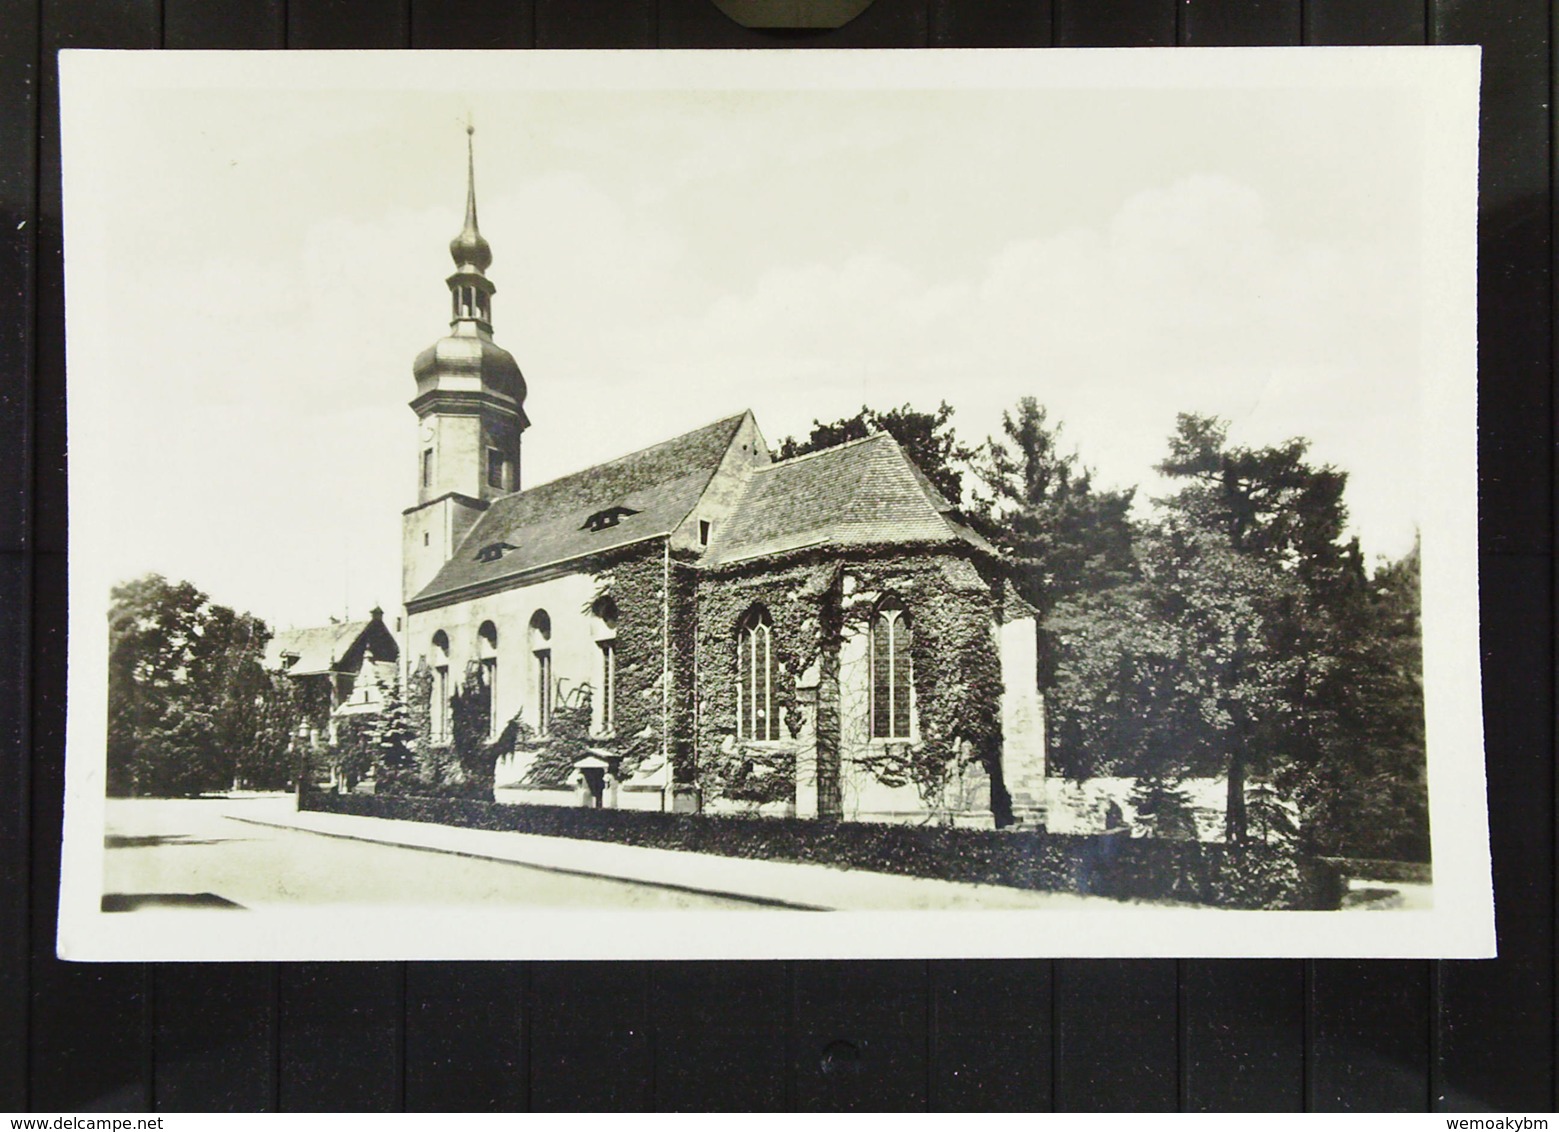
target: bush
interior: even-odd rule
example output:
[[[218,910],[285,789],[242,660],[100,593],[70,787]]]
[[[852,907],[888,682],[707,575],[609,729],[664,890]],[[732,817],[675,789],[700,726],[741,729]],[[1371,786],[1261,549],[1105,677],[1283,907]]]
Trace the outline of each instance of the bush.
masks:
[[[499,804],[462,799],[310,794],[303,800],[305,809],[739,857],[788,861],[1044,891],[1066,891],[1131,900],[1170,900],[1239,908],[1335,909],[1340,903],[1343,888],[1337,869],[1323,862],[1300,858],[1278,847],[1126,838],[1113,834],[1091,836],[919,826]]]
[[[339,786],[350,792],[373,770],[375,758],[373,717],[351,716],[337,721],[337,740],[327,748],[326,759]]]

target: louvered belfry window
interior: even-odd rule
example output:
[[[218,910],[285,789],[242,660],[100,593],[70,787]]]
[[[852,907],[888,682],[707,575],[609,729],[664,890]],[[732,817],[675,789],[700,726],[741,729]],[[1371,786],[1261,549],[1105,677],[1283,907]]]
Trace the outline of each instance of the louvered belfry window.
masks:
[[[780,739],[779,720],[773,702],[774,660],[771,622],[767,611],[758,606],[743,618],[738,631],[738,669],[737,732],[740,739],[775,740]]]
[[[908,739],[910,735],[912,664],[911,655],[912,631],[907,613],[899,606],[884,606],[874,617],[871,630],[870,661],[871,736],[875,739]]]

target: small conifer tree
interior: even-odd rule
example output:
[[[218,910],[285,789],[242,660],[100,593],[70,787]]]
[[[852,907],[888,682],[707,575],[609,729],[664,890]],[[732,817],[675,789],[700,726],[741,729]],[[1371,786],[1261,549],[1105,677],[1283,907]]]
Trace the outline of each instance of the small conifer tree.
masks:
[[[416,761],[413,751],[417,733],[397,683],[386,688],[381,711],[370,726],[369,745],[373,756],[376,790],[385,793],[402,793],[407,791],[416,774]]]
[[[1248,818],[1248,839],[1265,844],[1290,844],[1298,835],[1298,828],[1284,799],[1269,783],[1259,781],[1252,784],[1246,791],[1246,807]]]
[[[1129,800],[1136,816],[1136,825],[1147,836],[1164,839],[1194,840],[1197,835],[1188,795],[1180,786],[1178,780],[1159,773],[1150,773],[1139,778],[1133,788]]]

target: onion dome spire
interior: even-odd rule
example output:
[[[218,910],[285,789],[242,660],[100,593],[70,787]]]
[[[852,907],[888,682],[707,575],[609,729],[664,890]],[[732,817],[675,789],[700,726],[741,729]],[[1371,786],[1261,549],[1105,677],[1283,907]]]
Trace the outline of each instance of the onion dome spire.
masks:
[[[513,355],[493,341],[491,305],[496,288],[485,273],[492,260],[491,249],[478,230],[474,182],[473,127],[468,123],[468,182],[464,227],[449,245],[456,269],[445,281],[452,297],[450,332],[418,355],[412,366],[417,391],[410,403],[423,428],[418,449],[418,509],[456,496],[455,511],[427,512],[434,518],[408,520],[407,594],[414,592],[454,553],[450,514],[473,516],[490,500],[520,490],[521,435],[530,423],[524,411],[527,386]],[[444,547],[439,553],[421,549],[433,545]]]
[[[466,130],[468,137],[468,190],[464,226],[461,232],[450,242],[450,252],[457,268],[462,271],[469,270],[482,273],[491,265],[492,257],[490,246],[478,231],[476,200],[474,185],[474,126],[468,124]]]
[[[421,416],[438,411],[446,395],[465,412],[473,393],[473,378],[494,411],[522,431],[529,423],[522,411],[527,389],[519,368],[511,354],[492,341],[492,301],[497,289],[485,272],[493,258],[488,244],[478,231],[474,186],[473,127],[468,124],[468,188],[464,228],[449,246],[456,268],[445,280],[451,295],[450,333],[418,356],[412,367],[419,393],[412,404]],[[467,494],[477,497],[481,493],[468,489]],[[512,462],[517,466],[517,449]]]

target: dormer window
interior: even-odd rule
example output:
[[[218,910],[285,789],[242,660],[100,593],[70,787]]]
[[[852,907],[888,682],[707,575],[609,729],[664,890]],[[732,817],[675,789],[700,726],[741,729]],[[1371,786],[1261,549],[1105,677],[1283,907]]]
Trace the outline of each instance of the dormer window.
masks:
[[[639,514],[638,510],[619,505],[591,514],[581,528],[596,532],[618,525],[623,517],[630,515]]]
[[[511,544],[502,541],[484,545],[475,556],[477,561],[487,563],[494,562],[500,560],[504,554],[517,548]]]

